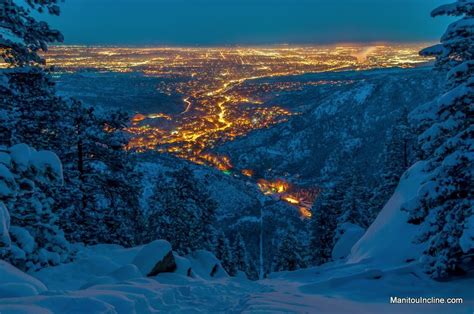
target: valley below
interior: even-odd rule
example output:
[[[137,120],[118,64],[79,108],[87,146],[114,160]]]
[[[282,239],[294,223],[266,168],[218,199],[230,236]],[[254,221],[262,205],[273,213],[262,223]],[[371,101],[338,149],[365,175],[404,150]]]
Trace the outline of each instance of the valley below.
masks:
[[[46,56],[49,64],[55,67],[59,90],[64,95],[76,97],[92,105],[125,109],[133,115],[127,130],[132,137],[126,148],[140,153],[151,151],[166,153],[197,164],[213,167],[224,173],[256,184],[263,194],[285,202],[296,209],[303,218],[312,218],[311,208],[320,190],[316,179],[307,184],[298,178],[307,175],[292,167],[278,167],[286,162],[285,154],[293,155],[306,149],[289,152],[267,149],[263,153],[269,157],[280,154],[282,160],[273,162],[270,168],[261,162],[261,149],[253,145],[248,139],[280,129],[304,118],[307,113],[319,105],[320,93],[336,92],[360,85],[368,78],[356,73],[373,69],[396,68],[411,68],[426,64],[428,60],[417,55],[422,44],[413,45],[381,45],[368,47],[354,46],[304,46],[184,48],[161,47],[154,48],[92,47],[62,46],[53,47]],[[236,139],[253,147],[253,151],[240,152],[233,143]],[[313,144],[309,143],[306,148],[310,149]],[[363,90],[358,98],[364,97]]]

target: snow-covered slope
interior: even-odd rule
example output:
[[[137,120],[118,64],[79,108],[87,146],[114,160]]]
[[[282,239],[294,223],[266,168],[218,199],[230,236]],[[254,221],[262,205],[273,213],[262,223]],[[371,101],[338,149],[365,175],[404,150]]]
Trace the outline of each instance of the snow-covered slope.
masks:
[[[405,175],[395,193],[366,233],[354,246],[348,258],[316,267],[290,272],[272,273],[268,279],[253,282],[241,277],[230,277],[219,267],[220,263],[209,252],[199,251],[185,257],[172,254],[177,267],[167,268],[166,256],[170,257],[171,247],[164,241],[155,241],[147,245],[128,249],[115,245],[101,245],[78,248],[78,256],[75,262],[47,268],[28,276],[6,263],[0,264],[0,313],[7,313],[224,313],[424,313],[471,313],[474,309],[474,279],[469,277],[448,282],[435,282],[423,273],[417,260],[422,249],[412,242],[416,227],[406,223],[406,213],[400,211],[400,204],[414,195],[424,177],[422,163],[418,163]],[[390,297],[462,298],[462,304],[390,304]],[[145,277],[150,269],[168,269],[155,276]]]
[[[240,169],[252,169],[263,176],[276,177],[288,176],[296,182],[305,182],[309,184],[321,184],[321,177],[329,179],[346,167],[350,168],[359,162],[369,178],[380,168],[379,154],[383,151],[387,131],[400,117],[404,107],[410,110],[435,98],[441,90],[442,78],[434,74],[431,68],[417,68],[415,69],[387,69],[357,72],[327,73],[311,74],[300,76],[269,79],[269,83],[287,82],[329,82],[321,85],[310,85],[300,90],[287,93],[258,95],[264,98],[269,98],[268,104],[278,104],[298,114],[290,118],[287,123],[280,124],[268,129],[256,131],[243,138],[228,143],[218,148],[219,153],[228,154],[235,165]],[[341,153],[346,153],[347,157],[341,157]]]
[[[374,264],[389,266],[399,266],[411,261],[417,261],[421,256],[423,246],[414,243],[415,238],[419,231],[419,226],[408,223],[408,213],[401,210],[401,205],[416,196],[418,191],[426,176],[423,172],[424,162],[418,162],[403,176],[397,189],[362,238],[353,246],[347,262],[354,263],[365,261]]]

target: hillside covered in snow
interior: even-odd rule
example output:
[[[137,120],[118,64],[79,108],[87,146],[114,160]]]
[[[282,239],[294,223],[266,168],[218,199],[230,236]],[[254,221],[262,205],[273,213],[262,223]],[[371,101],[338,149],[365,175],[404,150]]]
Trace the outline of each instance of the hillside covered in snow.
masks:
[[[430,66],[412,69],[384,69],[335,73],[308,74],[303,76],[274,78],[263,81],[270,85],[291,82],[321,82],[295,91],[280,93],[270,92],[264,93],[261,97],[268,98],[270,103],[278,103],[297,112],[289,121],[266,130],[257,131],[247,136],[219,147],[218,151],[229,155],[239,168],[255,169],[266,177],[287,177],[296,181],[320,185],[348,168],[360,167],[368,181],[374,181],[382,164],[381,157],[389,130],[400,118],[405,110],[410,111],[421,104],[428,102],[438,96],[443,83],[443,76],[435,73]]]

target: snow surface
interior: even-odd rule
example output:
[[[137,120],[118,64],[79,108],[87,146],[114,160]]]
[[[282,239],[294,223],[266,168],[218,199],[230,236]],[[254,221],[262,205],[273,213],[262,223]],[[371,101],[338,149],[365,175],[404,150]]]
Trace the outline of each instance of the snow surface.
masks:
[[[115,272],[125,272],[125,270],[119,270],[124,266],[132,264],[133,260],[142,247],[127,249],[117,245],[99,245],[90,247],[78,247],[79,252],[76,261],[72,263],[64,264],[53,267],[45,268],[32,274],[35,277],[41,281],[51,290],[76,290],[89,285],[93,283],[105,280],[104,277],[121,277]]]
[[[0,297],[3,298],[8,297],[29,296],[36,295],[41,292],[45,292],[47,289],[45,285],[38,280],[34,278],[29,275],[24,273],[3,260],[0,260]]]
[[[152,252],[151,260],[156,260],[155,252],[165,253],[167,246],[158,240],[148,245],[129,249],[116,245],[100,245],[88,247],[78,246],[78,258],[75,262],[45,269],[30,275],[25,274],[5,262],[0,262],[0,313],[7,313],[201,313],[401,313],[471,313],[474,309],[473,278],[444,283],[434,282],[420,271],[417,263],[404,264],[394,267],[386,267],[381,264],[377,268],[367,262],[349,263],[341,260],[318,267],[289,272],[274,273],[267,279],[255,282],[249,281],[244,276],[230,277],[220,268],[210,276],[210,272],[221,263],[210,253],[205,251],[197,251],[183,258],[174,253],[178,267],[174,273],[162,273],[154,277],[145,277],[132,261],[143,259],[145,252]],[[389,296],[432,297],[464,297],[464,305],[389,305]],[[188,269],[193,269],[189,277]]]
[[[145,277],[157,262],[172,251],[171,245],[165,241],[158,240],[144,246],[126,248],[116,245],[99,245],[87,247],[76,245],[77,257],[74,262],[51,267],[29,274],[24,273],[4,261],[0,261],[0,313],[211,313],[429,313],[474,313],[474,278],[468,277],[447,282],[435,282],[422,272],[419,260],[423,247],[413,243],[417,227],[407,223],[407,214],[400,210],[401,204],[413,198],[425,180],[424,164],[420,161],[407,171],[392,197],[374,222],[352,248],[347,258],[317,267],[290,272],[272,273],[269,278],[255,282],[248,281],[245,276],[229,277],[213,254],[200,250],[183,257],[173,254],[177,267],[173,273],[161,273],[154,277]],[[390,296],[401,297],[462,297],[465,303],[456,305],[389,305]],[[348,253],[349,244],[363,233],[355,226],[348,226],[337,245],[336,255],[342,256]],[[12,163],[18,166],[31,167],[31,156],[37,152],[21,145],[11,150]],[[44,155],[40,164],[60,174],[53,155]],[[10,232],[22,239],[24,248],[30,247],[28,237],[22,234],[21,228],[10,228]],[[8,182],[9,170],[0,163],[0,182]],[[4,216],[1,221],[3,230],[8,230],[8,219]],[[466,246],[471,244],[472,232],[466,232]]]
[[[225,271],[222,267],[220,261],[211,253],[207,251],[203,250],[198,250],[185,257],[190,261],[193,274],[197,275],[202,278],[207,279],[218,278],[222,278],[229,277]]]

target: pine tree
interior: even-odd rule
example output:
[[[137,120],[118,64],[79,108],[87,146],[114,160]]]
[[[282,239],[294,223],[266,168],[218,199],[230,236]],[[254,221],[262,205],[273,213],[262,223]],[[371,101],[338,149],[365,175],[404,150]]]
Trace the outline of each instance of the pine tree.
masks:
[[[0,37],[0,45],[2,49],[1,57],[8,64],[19,67],[24,67],[34,65],[43,64],[44,60],[38,55],[38,50],[46,51],[49,43],[58,42],[63,42],[63,35],[58,31],[50,28],[48,24],[42,21],[36,20],[33,16],[32,11],[37,11],[41,13],[45,11],[52,15],[59,15],[60,11],[58,4],[59,0],[24,1],[4,0],[0,4],[0,11],[2,18]]]
[[[59,14],[58,0],[25,1],[5,0],[0,2],[0,50],[2,59],[9,65],[9,69],[0,69],[0,144],[8,146],[19,143],[27,143],[39,149],[49,149],[58,154],[64,165],[64,176],[65,186],[53,190],[54,211],[61,214],[60,224],[64,229],[69,240],[90,243],[104,242],[131,245],[142,242],[138,234],[143,227],[144,218],[139,207],[140,182],[134,171],[134,156],[123,149],[127,139],[124,135],[123,129],[128,121],[127,115],[119,111],[109,112],[105,114],[72,99],[64,99],[56,95],[54,84],[38,52],[47,50],[47,44],[62,41],[62,35],[58,31],[50,29],[47,23],[37,21],[32,15],[33,11],[46,12],[55,15]]]
[[[341,208],[341,213],[338,219],[338,225],[340,226],[346,223],[352,223],[366,228],[370,223],[369,201],[370,197],[368,190],[363,181],[359,169],[353,168],[347,173],[345,173],[343,183],[346,187]],[[342,230],[336,230],[336,241],[340,237]]]
[[[58,0],[26,1],[0,0],[0,53],[2,60],[9,67],[0,70],[0,133],[0,144],[10,146],[20,143],[28,143],[39,149],[55,149],[61,142],[61,134],[63,123],[61,114],[64,113],[65,104],[63,100],[55,95],[54,85],[49,75],[44,68],[44,60],[39,56],[38,51],[46,51],[48,44],[62,41],[61,32],[50,28],[47,23],[34,19],[34,11],[59,15]],[[55,203],[51,196],[53,191],[47,181],[55,177],[50,173],[44,177],[38,176],[38,170],[33,167],[16,167],[13,171],[16,178],[20,183],[17,196],[5,202],[9,205],[12,221],[11,235],[15,243],[7,258],[17,266],[23,269],[33,270],[67,260],[69,253],[68,245],[57,223],[57,214],[54,208]],[[36,153],[32,149],[30,155]],[[27,154],[27,148],[22,152]]]
[[[62,230],[58,226],[58,215],[54,211],[54,201],[51,197],[51,186],[62,184],[62,174],[60,170],[60,162],[54,154],[45,151],[39,152],[30,148],[24,144],[19,144],[6,151],[13,157],[11,163],[0,164],[4,174],[0,179],[5,188],[0,196],[0,202],[4,202],[10,213],[10,235],[12,242],[10,249],[3,253],[2,257],[21,269],[34,271],[47,266],[55,265],[69,260],[72,252]],[[4,182],[5,178],[9,182]]]
[[[154,178],[153,187],[153,193],[147,201],[148,203],[148,210],[146,214],[146,230],[144,234],[144,242],[146,243],[151,242],[159,238],[161,231],[162,227],[165,223],[169,223],[169,219],[172,217],[167,217],[163,216],[164,210],[164,201],[168,198],[162,194],[172,192],[172,189],[169,189],[170,185],[170,179],[165,177],[163,174],[159,174]]]
[[[378,185],[373,191],[370,201],[370,206],[371,220],[373,220],[394,192],[402,175],[416,159],[415,131],[410,125],[408,118],[408,110],[405,106],[395,124],[391,127],[387,133],[387,138],[382,155],[382,167],[379,173]]]
[[[419,142],[425,157],[426,170],[430,177],[420,188],[416,197],[403,206],[410,213],[409,222],[416,224],[422,224],[421,233],[417,241],[426,243],[425,259],[426,271],[435,278],[442,278],[462,269],[463,259],[474,253],[473,222],[473,212],[474,202],[472,194],[474,190],[473,181],[473,140],[474,128],[473,124],[474,84],[474,3],[470,0],[459,0],[453,3],[441,6],[432,12],[432,16],[447,15],[461,17],[458,21],[451,24],[441,39],[441,44],[422,50],[421,55],[436,56],[436,67],[447,72],[446,87],[445,93],[435,101],[423,106],[411,116],[425,129],[419,137]]]
[[[216,221],[216,217],[217,203],[212,199],[210,195],[205,188],[204,184],[200,183],[197,185],[200,187],[199,194],[199,201],[198,203],[201,210],[201,215],[199,223],[199,227],[201,236],[201,247],[210,251],[214,251],[214,245],[216,241],[217,231],[215,227]]]
[[[218,233],[215,249],[215,255],[220,261],[223,267],[230,276],[236,276],[236,266],[234,262],[229,241],[225,234],[222,231]]]
[[[388,194],[392,194],[399,181],[401,176],[414,161],[414,134],[408,122],[408,112],[406,108],[404,108],[401,115],[397,120],[395,125],[390,128],[386,145],[383,153],[384,157],[383,166],[383,180],[385,188],[388,190]]]
[[[136,238],[137,223],[141,221],[139,206],[139,198],[141,191],[139,180],[134,171],[135,163],[133,157],[124,148],[127,143],[128,139],[123,130],[130,118],[123,111],[109,111],[105,113],[96,113],[96,135],[88,153],[90,160],[90,167],[93,180],[87,180],[89,190],[88,195],[92,195],[95,201],[92,206],[103,213],[102,222],[107,228],[107,234],[97,234],[98,242],[117,243],[127,246],[131,246],[140,243]]]
[[[174,250],[182,255],[187,254],[199,248],[199,209],[196,204],[192,199],[188,199],[188,194],[192,187],[193,182],[188,180],[190,178],[182,175],[188,170],[181,170],[180,173],[175,173],[171,174],[172,178],[165,186],[159,186],[154,195],[149,201],[153,203],[151,209],[152,211],[149,218],[151,227],[156,229],[150,231],[156,239],[164,239],[170,242]]]
[[[212,245],[214,234],[213,225],[215,217],[216,203],[212,201],[207,191],[205,186],[196,180],[191,170],[187,167],[184,167],[177,171],[167,173],[167,177],[159,177],[157,183],[154,195],[149,199],[150,207],[148,240],[160,238],[168,240],[176,251],[180,253],[185,254],[197,249],[212,249]]]
[[[250,272],[249,259],[245,242],[241,234],[237,233],[234,240],[232,247],[232,251],[233,263],[235,265],[236,271],[240,271],[244,272],[249,276],[250,276]]]
[[[303,256],[303,251],[297,239],[293,230],[289,230],[285,235],[281,241],[278,247],[277,252],[274,259],[273,270],[277,272],[280,271],[293,271],[302,268],[306,267]]]
[[[138,175],[134,169],[135,163],[133,155],[123,149],[128,140],[123,132],[128,116],[119,111],[108,112],[107,116],[76,101],[71,101],[67,118],[69,122],[63,133],[65,138],[70,138],[68,147],[62,151],[65,174],[65,186],[57,192],[58,210],[63,213],[61,222],[69,239],[89,244],[100,243],[114,243],[129,246],[141,243],[140,234],[144,227],[144,217],[140,210],[139,197],[141,193],[141,188]]]
[[[253,280],[258,280],[259,278],[259,273],[257,265],[255,260],[250,259],[249,262],[249,266],[247,274],[248,279]]]
[[[0,100],[0,144],[9,146],[22,142],[32,144],[37,148],[42,149],[52,148],[58,141],[60,128],[56,128],[61,122],[60,110],[64,102],[54,94],[53,82],[43,67],[44,61],[37,52],[47,50],[47,44],[55,42],[61,42],[63,38],[59,31],[51,29],[47,23],[36,20],[33,16],[33,11],[46,11],[50,14],[59,15],[58,0],[32,1],[24,1],[5,0],[0,2],[0,55],[3,61],[7,64],[9,68],[0,70],[0,92],[2,96]]]
[[[340,182],[336,182],[336,183],[325,188],[320,195],[314,209],[312,210],[314,214],[310,225],[311,235],[309,246],[309,255],[313,264],[319,265],[327,262],[331,260],[332,251],[334,246],[338,219],[341,213],[343,198],[344,197],[342,187]]]

